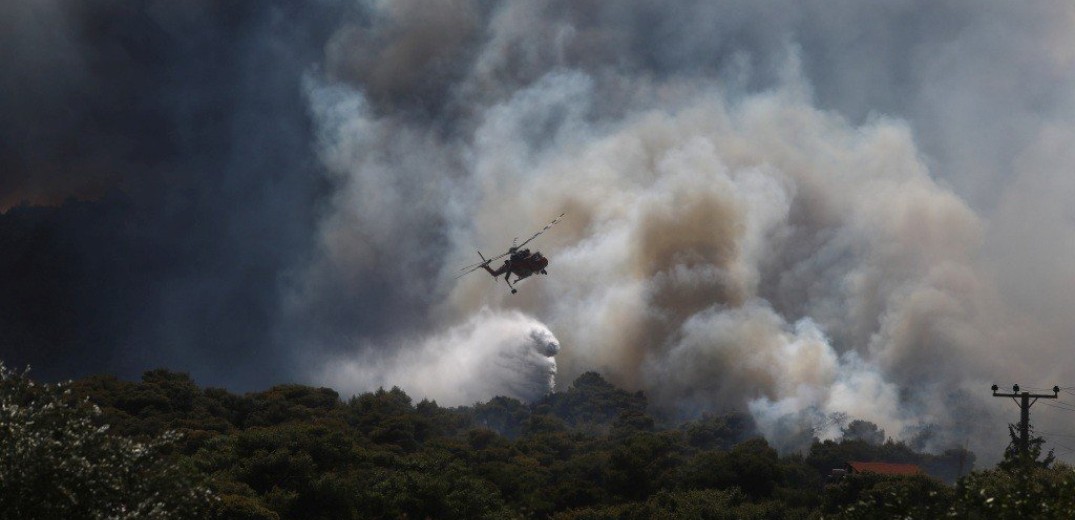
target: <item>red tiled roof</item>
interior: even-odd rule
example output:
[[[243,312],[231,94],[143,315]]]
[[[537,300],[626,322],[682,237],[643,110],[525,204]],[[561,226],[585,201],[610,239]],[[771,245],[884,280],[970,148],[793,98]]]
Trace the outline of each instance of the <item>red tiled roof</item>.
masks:
[[[853,473],[859,473],[870,472],[885,475],[914,475],[923,474],[923,472],[917,465],[912,464],[875,462],[847,462]]]

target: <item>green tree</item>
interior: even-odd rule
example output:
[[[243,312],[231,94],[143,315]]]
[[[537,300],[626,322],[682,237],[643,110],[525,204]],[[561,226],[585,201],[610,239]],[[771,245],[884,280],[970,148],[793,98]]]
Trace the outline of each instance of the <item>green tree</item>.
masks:
[[[835,484],[826,487],[821,510],[826,518],[871,520],[881,518],[905,518],[922,519],[942,518],[948,513],[953,501],[953,490],[938,480],[923,475],[907,476],[896,476],[866,473],[859,475],[848,475]]]
[[[746,495],[736,488],[725,490],[661,491],[642,501],[603,507],[580,508],[563,512],[552,517],[556,520],[767,520],[806,518],[802,511],[789,510],[781,504],[774,502],[755,503],[750,501]]]
[[[244,425],[248,427],[255,426],[269,426],[294,421],[308,421],[316,417],[323,416],[342,406],[337,393],[333,390],[326,388],[315,388],[292,384],[275,386],[267,391],[253,395],[253,408],[245,418]]]
[[[513,439],[519,436],[522,432],[530,415],[530,411],[528,407],[518,400],[507,397],[495,397],[484,403],[479,403],[474,406],[474,419],[476,423],[484,427],[489,428],[509,438]]]
[[[615,387],[595,372],[586,372],[578,377],[565,392],[549,394],[534,411],[542,413],[545,406],[553,414],[571,426],[596,433],[604,433],[621,414],[643,415],[647,406],[647,399],[642,392],[630,393]]]
[[[1009,424],[1010,442],[1004,453],[1003,460],[997,465],[1000,469],[1011,472],[1027,470],[1035,468],[1047,468],[1054,460],[1053,450],[1049,451],[1045,458],[1041,458],[1044,440],[1041,436],[1033,436],[1028,439],[1028,445],[1025,452],[1021,448],[1021,439],[1014,424]]]
[[[994,470],[975,472],[960,480],[956,490],[956,501],[952,509],[952,516],[957,518],[998,520],[1075,518],[1075,472],[1071,467],[1059,464],[1053,468],[1035,467],[1019,471]]]
[[[672,479],[675,469],[681,464],[677,443],[681,438],[676,434],[638,433],[622,440],[611,450],[609,462],[609,486],[619,495],[633,500],[643,499],[658,490]]]
[[[747,439],[756,429],[753,419],[749,414],[742,412],[732,412],[721,416],[711,416],[707,415],[697,420],[681,426],[689,445],[700,449],[711,450],[715,449],[724,451],[728,450],[737,443]]]
[[[778,453],[761,438],[754,438],[734,446],[729,452],[709,451],[700,453],[681,467],[679,474],[681,486],[689,489],[726,488],[737,488],[756,499],[770,496],[783,479]]]
[[[126,519],[187,518],[207,517],[215,499],[196,472],[168,455],[178,438],[174,433],[167,433],[143,442],[110,435],[107,427],[93,424],[100,410],[83,399],[76,398],[63,384],[37,385],[23,372],[10,371],[0,362],[0,518]]]
[[[852,420],[846,427],[842,428],[842,438],[846,440],[859,440],[872,445],[880,445],[884,443],[885,439],[885,432],[874,423],[862,420]]]

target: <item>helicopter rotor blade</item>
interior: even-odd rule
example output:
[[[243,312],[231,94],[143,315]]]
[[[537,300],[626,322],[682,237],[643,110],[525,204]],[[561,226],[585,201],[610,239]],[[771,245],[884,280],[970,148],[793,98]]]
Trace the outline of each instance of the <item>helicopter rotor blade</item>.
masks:
[[[536,233],[522,243],[514,247],[519,248],[524,246],[528,243],[533,240],[546,231],[561,220],[567,213],[563,213],[554,219],[541,230]]]

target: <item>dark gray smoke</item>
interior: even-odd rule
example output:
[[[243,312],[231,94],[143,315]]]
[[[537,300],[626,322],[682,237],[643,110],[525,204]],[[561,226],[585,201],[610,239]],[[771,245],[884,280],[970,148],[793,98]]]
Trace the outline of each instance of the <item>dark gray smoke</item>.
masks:
[[[3,7],[4,69],[41,72],[7,76],[3,107],[0,202],[54,205],[52,209],[10,209],[3,222],[30,256],[10,256],[17,290],[40,300],[3,323],[19,341],[3,356],[32,361],[58,375],[105,369],[129,374],[158,363],[189,369],[206,383],[267,385],[285,377],[332,382],[348,392],[399,382],[435,399],[440,391],[423,383],[462,345],[501,345],[509,354],[519,342],[479,341],[504,315],[481,308],[517,308],[560,339],[560,379],[597,368],[617,384],[648,391],[655,406],[686,415],[735,407],[748,408],[773,442],[790,450],[803,427],[827,438],[840,434],[833,417],[870,419],[891,435],[907,439],[933,424],[932,449],[967,444],[988,458],[999,451],[1015,409],[988,396],[989,383],[1075,386],[1066,346],[1074,341],[1075,228],[1069,210],[1075,186],[1067,172],[1075,140],[1075,11],[1068,3],[938,2],[723,2],[473,1],[199,5],[56,3]],[[565,210],[569,218],[534,244],[551,258],[550,276],[525,282],[515,297],[480,273],[455,281],[454,270],[477,259],[473,249],[495,254]],[[474,363],[459,370],[495,387],[547,380],[549,367],[538,363],[520,380],[517,365]],[[1042,431],[1063,431],[1065,416],[1034,409]],[[494,390],[464,387],[441,399],[472,400]],[[63,29],[46,33],[25,29],[42,18]]]
[[[276,338],[281,286],[310,253],[318,200],[330,189],[311,150],[311,126],[301,88],[301,74],[317,62],[339,15],[353,9],[322,4],[310,9],[285,2],[137,2],[48,0],[40,2],[9,2],[0,7],[0,81],[0,201],[2,237],[0,280],[0,357],[13,364],[31,364],[37,377],[56,378],[106,371],[132,377],[155,365],[190,371],[206,383],[247,388],[294,376],[287,370],[291,350]]]

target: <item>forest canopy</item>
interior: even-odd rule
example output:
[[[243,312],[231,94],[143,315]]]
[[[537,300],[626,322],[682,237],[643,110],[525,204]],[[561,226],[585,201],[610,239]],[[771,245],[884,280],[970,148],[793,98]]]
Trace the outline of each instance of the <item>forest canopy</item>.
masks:
[[[148,371],[138,383],[101,375],[56,385],[35,384],[26,373],[2,368],[3,427],[0,432],[0,514],[5,518],[99,518],[152,517],[200,517],[262,519],[418,518],[826,518],[931,517],[955,511],[969,518],[1013,518],[1075,511],[1075,479],[1069,467],[1044,464],[971,472],[975,455],[958,448],[939,454],[922,453],[888,438],[874,425],[858,420],[846,424],[843,441],[815,441],[806,453],[781,455],[759,436],[748,413],[732,412],[673,423],[648,415],[646,395],[617,388],[595,372],[584,373],[565,389],[529,404],[503,396],[469,406],[446,408],[426,399],[416,403],[399,387],[344,398],[331,389],[287,384],[244,395],[198,386],[188,375],[164,370]],[[866,473],[834,480],[830,474],[851,460],[912,463],[927,474],[901,477]]]

